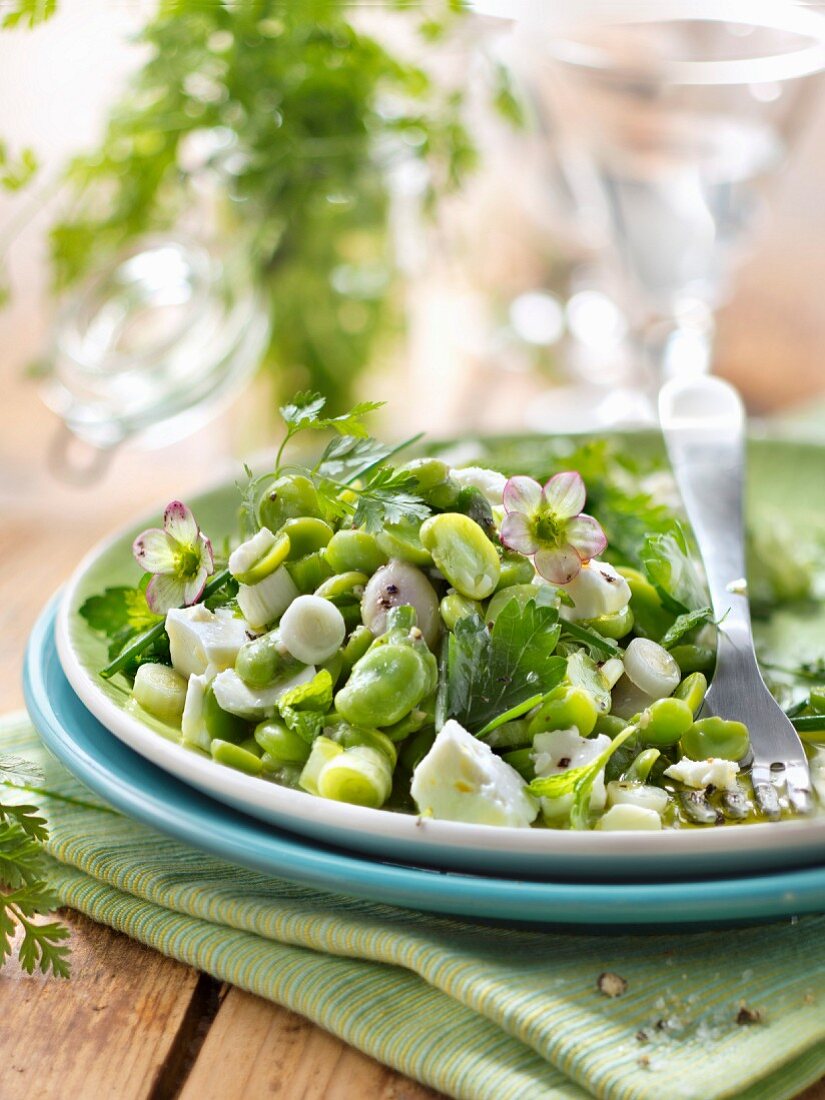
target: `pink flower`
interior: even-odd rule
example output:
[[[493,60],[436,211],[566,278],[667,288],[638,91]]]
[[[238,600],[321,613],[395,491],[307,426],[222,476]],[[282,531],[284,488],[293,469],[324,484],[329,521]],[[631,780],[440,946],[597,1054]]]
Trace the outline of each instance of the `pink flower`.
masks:
[[[140,566],[147,572],[154,574],[146,589],[146,599],[150,608],[160,615],[171,609],[195,603],[201,595],[207,578],[214,570],[214,561],[211,543],[201,532],[190,509],[180,501],[172,501],[165,510],[163,518],[163,529],[155,528],[147,530],[138,535],[133,544],[133,555]]]
[[[509,548],[532,558],[539,574],[552,583],[562,585],[569,583],[579,574],[583,563],[595,557],[605,549],[607,542],[603,529],[594,518],[582,512],[586,497],[586,489],[582,478],[576,471],[557,473],[543,486],[528,476],[511,477],[504,488],[503,501],[506,514],[501,526],[500,535],[502,543]]]

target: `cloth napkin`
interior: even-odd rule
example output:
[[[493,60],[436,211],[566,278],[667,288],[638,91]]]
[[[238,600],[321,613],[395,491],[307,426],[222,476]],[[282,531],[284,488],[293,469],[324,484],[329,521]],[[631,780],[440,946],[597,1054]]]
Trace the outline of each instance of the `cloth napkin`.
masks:
[[[43,768],[43,787],[20,795],[6,787],[1,795],[40,803],[50,823],[49,871],[61,902],[178,960],[296,1011],[378,1060],[450,1096],[470,1100],[579,1100],[591,1096],[622,1100],[713,1100],[724,1097],[770,1100],[792,1097],[825,1072],[825,916],[732,930],[629,935],[546,932],[473,923],[327,894],[232,866],[146,828],[106,806],[49,756],[25,715],[0,721],[0,752],[24,756]],[[603,971],[618,975],[628,984],[625,993],[609,998],[596,985]]]

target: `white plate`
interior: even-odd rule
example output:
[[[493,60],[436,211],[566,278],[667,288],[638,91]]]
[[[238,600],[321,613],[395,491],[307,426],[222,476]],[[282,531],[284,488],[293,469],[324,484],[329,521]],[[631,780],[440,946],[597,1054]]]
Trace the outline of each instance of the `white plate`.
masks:
[[[724,874],[822,862],[825,851],[825,816],[778,823],[662,831],[658,833],[583,832],[495,827],[439,821],[329,801],[221,766],[161,735],[164,727],[151,725],[124,709],[126,691],[96,675],[106,660],[104,644],[94,636],[76,612],[86,597],[109,584],[135,584],[135,567],[129,550],[135,533],[158,522],[153,514],[96,547],[77,568],[63,595],[55,634],[61,665],[76,694],[101,723],[130,748],[173,775],[214,798],[277,827],[390,860],[465,870],[470,872],[609,880],[675,878],[705,874]],[[188,501],[207,531],[230,530],[237,498],[234,487],[226,485]]]

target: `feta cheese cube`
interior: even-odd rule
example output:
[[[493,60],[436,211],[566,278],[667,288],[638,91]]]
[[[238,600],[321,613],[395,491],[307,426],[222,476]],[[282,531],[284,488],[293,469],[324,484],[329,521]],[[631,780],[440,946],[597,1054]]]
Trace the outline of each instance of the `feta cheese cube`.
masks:
[[[277,702],[283,693],[312,680],[316,672],[314,666],[305,666],[293,675],[265,688],[255,689],[248,686],[233,669],[226,670],[217,675],[213,682],[213,688],[217,702],[221,709],[235,715],[252,720],[260,720],[275,714]]]
[[[537,803],[527,792],[525,782],[517,771],[494,754],[490,747],[471,735],[454,719],[445,724],[428,753],[418,764],[413,774],[411,792],[420,813],[439,819],[481,824],[527,828],[537,815]]]
[[[605,813],[597,824],[598,829],[604,831],[660,831],[662,827],[662,822],[659,814],[653,809],[627,803],[620,803],[613,806]]]
[[[589,764],[609,746],[610,738],[603,734],[593,738],[582,738],[574,727],[566,730],[555,730],[536,735],[533,740],[533,757],[536,776],[541,777],[561,774],[569,770]],[[540,799],[543,817],[551,824],[564,819],[569,815],[573,800],[572,792],[557,797]],[[591,791],[590,807],[593,812],[601,812],[607,800],[603,769],[596,778]]]
[[[631,592],[627,581],[608,563],[594,559],[583,566],[578,575],[565,586],[564,590],[574,602],[572,607],[562,604],[559,613],[560,617],[568,621],[588,620],[622,611],[630,601]]]
[[[246,622],[226,611],[214,613],[200,603],[191,607],[169,610],[166,617],[166,630],[169,638],[172,663],[175,670],[185,676],[202,675],[210,664],[220,670],[233,667],[239,649],[248,639]]]
[[[262,527],[257,533],[238,546],[230,555],[228,561],[228,568],[233,577],[246,573],[274,546],[276,539],[275,535],[266,527]]]
[[[734,762],[718,758],[712,758],[702,761],[693,761],[686,757],[664,771],[664,775],[679,781],[692,788],[703,789],[711,785],[720,790],[731,790],[737,788],[737,776],[739,772],[739,765]]]
[[[502,473],[475,465],[451,470],[451,477],[463,487],[477,488],[493,507],[501,507],[503,499],[503,492],[507,479]]]

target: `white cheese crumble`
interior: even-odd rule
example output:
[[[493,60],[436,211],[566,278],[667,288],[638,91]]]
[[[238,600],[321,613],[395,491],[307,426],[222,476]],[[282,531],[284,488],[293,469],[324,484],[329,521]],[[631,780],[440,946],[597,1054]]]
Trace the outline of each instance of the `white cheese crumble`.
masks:
[[[714,757],[703,761],[694,761],[688,758],[684,758],[664,771],[664,775],[679,781],[692,788],[703,789],[711,785],[720,790],[731,790],[736,788],[739,766],[735,762]]]
[[[661,831],[662,823],[659,813],[653,809],[627,803],[620,803],[611,807],[601,818],[597,824],[598,829],[604,831]]]
[[[176,671],[185,676],[202,675],[211,664],[219,670],[233,667],[239,648],[248,640],[248,623],[229,612],[214,613],[200,603],[191,607],[169,610],[166,616],[166,629],[169,639],[172,664]]]
[[[499,472],[476,466],[471,466],[451,470],[451,477],[463,487],[472,487],[478,489],[493,507],[501,507],[503,500],[503,491],[508,479]]]
[[[237,716],[253,720],[260,720],[275,713],[277,702],[283,693],[312,680],[317,670],[310,664],[293,675],[261,689],[255,689],[248,686],[233,669],[225,670],[213,679],[213,688],[215,697],[221,709]]]
[[[564,590],[574,602],[572,607],[562,604],[559,616],[568,621],[588,620],[620,612],[626,607],[631,597],[631,592],[627,581],[608,563],[593,559],[582,567],[578,575],[565,586]]]
[[[533,757],[536,775],[542,777],[561,774],[571,769],[588,765],[610,745],[610,738],[603,734],[592,738],[582,738],[575,728],[544,732],[535,736],[533,742]],[[572,805],[573,793],[568,793],[557,797],[540,799],[543,816],[551,822],[568,817]],[[604,807],[607,800],[603,769],[593,784],[590,801],[590,809],[598,814]]]
[[[419,762],[413,774],[411,792],[420,813],[438,819],[470,823],[527,828],[537,816],[537,803],[527,792],[525,782],[517,771],[493,753],[490,747],[470,734],[456,720],[449,720],[442,728],[426,756]]]

